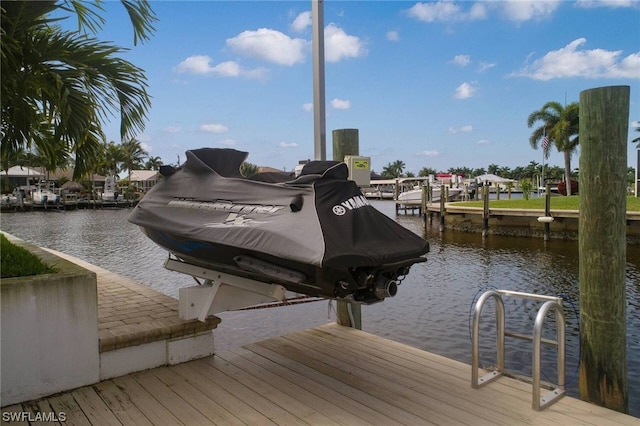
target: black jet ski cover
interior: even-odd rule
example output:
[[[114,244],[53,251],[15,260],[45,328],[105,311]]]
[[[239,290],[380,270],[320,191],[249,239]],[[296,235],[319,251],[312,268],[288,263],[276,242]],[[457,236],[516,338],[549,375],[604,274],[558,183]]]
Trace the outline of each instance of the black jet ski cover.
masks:
[[[395,222],[372,206],[354,182],[349,180],[346,163],[315,161],[307,163],[298,178],[283,173],[279,176],[258,174],[248,178],[242,177],[238,169],[249,154],[231,149],[203,148],[186,152],[187,162],[177,169],[163,171],[164,176],[140,201],[129,217],[129,221],[142,227],[149,237],[179,258],[193,264],[247,276],[267,282],[277,282],[294,291],[326,297],[352,297],[363,302],[373,302],[384,298],[384,292],[374,296],[376,286],[386,286],[381,281],[393,281],[407,273],[411,264],[426,260],[421,256],[429,251],[429,245],[425,240]],[[249,265],[255,260],[296,272],[286,279],[257,270]]]

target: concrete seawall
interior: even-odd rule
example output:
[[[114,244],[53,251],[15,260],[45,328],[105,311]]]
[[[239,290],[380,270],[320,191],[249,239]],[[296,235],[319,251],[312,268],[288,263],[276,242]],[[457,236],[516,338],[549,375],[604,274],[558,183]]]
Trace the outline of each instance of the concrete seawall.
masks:
[[[539,217],[545,216],[544,210],[528,209],[501,209],[491,208],[487,216],[486,235],[500,235],[544,238],[545,224],[538,221]],[[441,223],[445,229],[461,231],[482,233],[485,228],[483,212],[483,208],[458,206],[454,204],[446,203],[444,212],[440,212],[440,205],[429,205],[425,214],[426,224]],[[552,210],[550,215],[554,219],[549,225],[549,239],[562,239],[577,240],[579,227],[579,210]],[[626,231],[628,244],[640,245],[640,212],[627,212],[627,222]]]

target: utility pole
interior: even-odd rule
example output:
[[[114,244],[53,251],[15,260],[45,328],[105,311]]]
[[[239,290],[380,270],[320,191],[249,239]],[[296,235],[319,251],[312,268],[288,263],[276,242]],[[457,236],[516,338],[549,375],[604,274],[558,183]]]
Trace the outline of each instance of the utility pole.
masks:
[[[312,45],[313,67],[313,88],[314,100],[313,104],[314,122],[314,160],[326,160],[326,122],[325,103],[324,42],[324,13],[323,6],[324,0],[312,0]]]

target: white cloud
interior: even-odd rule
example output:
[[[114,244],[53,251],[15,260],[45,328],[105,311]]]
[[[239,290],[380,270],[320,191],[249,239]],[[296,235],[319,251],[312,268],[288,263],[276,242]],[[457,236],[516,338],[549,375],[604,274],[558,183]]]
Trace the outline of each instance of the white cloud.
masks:
[[[467,16],[469,20],[482,20],[487,18],[486,3],[482,1],[478,1],[472,5],[471,9]]]
[[[306,11],[299,14],[294,20],[291,25],[291,29],[296,32],[304,32],[307,28],[312,26],[312,16],[311,11]]]
[[[637,5],[637,0],[579,0],[575,2],[575,7],[589,8],[606,7],[613,7],[611,8],[620,7],[629,7]]]
[[[308,112],[313,111],[313,103],[306,103],[302,105],[302,108],[303,110]]]
[[[456,2],[449,0],[440,0],[429,2],[418,2],[405,12],[408,16],[417,20],[430,23],[439,22],[449,23],[454,22],[481,20],[487,19],[490,11],[498,11],[505,18],[512,21],[521,22],[536,19],[542,19],[550,17],[560,5],[562,0],[512,0],[488,2],[484,1],[475,1],[466,11],[462,6],[471,2]],[[608,3],[617,4],[626,4],[627,0],[615,1],[617,0],[604,0]]]
[[[478,145],[486,145],[490,144],[490,141],[482,139],[483,140],[479,140],[475,143]]]
[[[179,133],[181,130],[181,128],[176,126],[168,126],[163,129],[163,132],[172,134]]]
[[[458,4],[448,0],[441,0],[436,2],[417,3],[409,9],[407,11],[408,16],[424,22],[450,22],[486,19],[487,15],[486,5],[482,2],[478,2],[474,3],[468,12],[464,12]]]
[[[398,31],[393,30],[386,32],[386,36],[387,40],[392,41],[399,41],[400,39]]]
[[[352,106],[351,105],[349,100],[343,100],[335,98],[331,101],[331,106],[335,109],[344,110],[348,109]]]
[[[287,142],[281,141],[278,145],[282,148],[291,148],[298,147],[298,144],[294,142]]]
[[[498,5],[502,6],[502,11],[507,19],[520,22],[535,19],[542,19],[551,16],[555,10],[559,7],[561,2],[558,0],[547,0],[543,1],[537,0],[520,0],[516,1],[507,1],[495,3]]]
[[[365,56],[368,52],[363,42],[358,37],[346,34],[343,29],[338,27],[333,23],[331,23],[325,27],[324,35],[325,41],[325,60],[329,62],[336,62],[344,58],[355,58]]]
[[[435,150],[427,150],[416,153],[418,156],[435,157],[440,155],[439,151]]]
[[[450,63],[464,67],[468,65],[471,61],[471,59],[469,55],[456,55],[452,61],[450,61]]]
[[[581,77],[586,78],[627,78],[636,79],[640,78],[640,52],[633,53],[621,59],[622,51],[609,51],[602,49],[582,50],[578,49],[587,42],[585,38],[580,38],[573,41],[564,47],[550,52],[519,71],[512,74],[514,76],[521,76],[544,81],[559,78]]]
[[[211,59],[209,56],[201,55],[196,55],[188,57],[175,67],[174,66],[173,71],[179,73],[202,74],[207,74],[211,72]]]
[[[258,68],[251,70],[244,69],[236,61],[229,61],[223,62],[214,66],[211,64],[212,60],[209,56],[203,55],[195,55],[187,58],[175,67],[172,70],[177,73],[198,74],[204,75],[215,74],[224,77],[242,77],[258,79],[264,79],[267,74],[267,70],[263,68]]]
[[[408,10],[408,15],[421,21],[427,22],[446,21],[452,21],[457,19],[460,14],[460,8],[455,3],[448,1],[436,1],[438,2],[422,3],[417,3]]]
[[[478,72],[483,72],[487,70],[496,66],[496,64],[495,63],[481,62],[480,63],[478,68]]]
[[[470,125],[466,125],[459,128],[450,127],[449,130],[450,133],[455,134],[461,132],[471,132],[473,129],[474,128]]]
[[[466,99],[472,97],[476,90],[470,83],[464,82],[455,90],[453,97],[456,99]]]
[[[298,38],[292,38],[278,31],[266,28],[261,28],[256,31],[244,31],[237,36],[226,40],[226,44],[237,53],[250,57],[261,59],[281,65],[285,65],[289,66],[299,63],[304,62],[305,56],[305,51],[309,45],[308,41]]]
[[[233,139],[226,139],[218,142],[219,145],[228,146],[235,146],[237,142]]]
[[[228,131],[228,127],[224,125],[220,124],[212,123],[208,123],[210,124],[202,124],[199,128],[199,130],[204,132],[218,134],[222,133],[226,133]]]

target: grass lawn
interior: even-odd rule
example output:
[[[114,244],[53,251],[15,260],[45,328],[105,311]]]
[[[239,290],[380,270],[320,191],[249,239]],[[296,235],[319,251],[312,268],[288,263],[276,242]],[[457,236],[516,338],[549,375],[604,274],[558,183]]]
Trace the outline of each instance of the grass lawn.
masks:
[[[490,200],[490,207],[497,208],[532,209],[545,209],[545,197],[535,197],[528,200],[523,199],[512,199]],[[579,196],[551,196],[551,209],[574,210],[579,210]],[[640,211],[640,198],[629,196],[627,199],[627,211]],[[483,207],[483,201],[471,201],[469,202],[456,202],[455,206]],[[502,194],[500,195],[506,197],[506,195]]]

